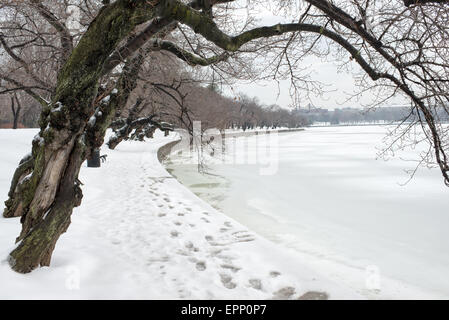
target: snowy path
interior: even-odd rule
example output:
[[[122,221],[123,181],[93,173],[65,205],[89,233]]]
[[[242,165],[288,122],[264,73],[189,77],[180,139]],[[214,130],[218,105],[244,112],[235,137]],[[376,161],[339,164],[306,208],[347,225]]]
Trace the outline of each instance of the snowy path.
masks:
[[[83,189],[84,195],[82,206],[74,211],[71,227],[57,244],[51,268],[42,268],[28,275],[20,275],[11,271],[5,261],[7,254],[13,247],[12,242],[19,230],[19,220],[0,219],[0,251],[2,262],[0,266],[0,298],[19,298],[146,299],[297,299],[311,291],[326,292],[330,298],[358,298],[358,294],[337,285],[311,270],[290,251],[281,248],[251,232],[235,221],[220,213],[198,198],[168,174],[157,159],[157,149],[168,142],[169,138],[158,137],[146,143],[124,142],[115,151],[103,150],[108,156],[108,161],[99,169],[82,168],[80,179],[85,185]],[[1,196],[5,198],[14,164],[26,150],[27,143],[35,133],[32,129],[19,132],[0,131],[0,145],[6,144],[18,151],[0,155],[1,171]],[[9,141],[13,135],[15,139],[14,143]]]

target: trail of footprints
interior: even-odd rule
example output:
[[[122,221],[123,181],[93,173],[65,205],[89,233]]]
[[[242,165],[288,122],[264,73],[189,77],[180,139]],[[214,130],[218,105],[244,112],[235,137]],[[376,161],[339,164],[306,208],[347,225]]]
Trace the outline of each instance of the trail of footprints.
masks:
[[[239,284],[235,281],[233,276],[238,274],[243,269],[239,266],[234,264],[235,257],[227,253],[232,245],[241,242],[247,242],[254,241],[256,237],[246,230],[235,230],[231,222],[227,221],[212,235],[206,235],[203,240],[207,243],[205,252],[201,252],[200,247],[204,249],[205,245],[197,246],[192,241],[182,242],[182,229],[186,231],[185,225],[192,229],[199,223],[210,224],[210,215],[207,211],[194,212],[188,205],[181,201],[173,201],[168,194],[160,191],[160,185],[165,179],[151,178],[141,184],[139,188],[146,188],[152,196],[149,202],[156,204],[158,213],[155,215],[159,219],[166,219],[172,226],[168,236],[179,243],[183,243],[175,252],[176,256],[185,257],[189,263],[192,263],[197,272],[203,272],[207,270],[209,264],[219,267],[218,276],[224,288],[232,290],[236,288]],[[154,256],[147,259],[147,266],[159,266],[161,276],[168,276],[166,265],[170,259],[169,255],[157,256],[155,253]],[[289,299],[294,297],[295,293],[295,288],[291,287],[285,287],[271,294],[273,299]],[[262,280],[257,278],[250,278],[244,285],[255,290],[265,291]],[[188,290],[180,280],[175,278],[171,278],[170,282],[177,286],[180,299],[188,296]],[[328,298],[321,293],[309,292],[301,298]],[[266,278],[276,278],[282,275],[277,271],[270,271]],[[149,186],[147,181],[151,180]],[[129,204],[125,205],[131,209]]]
[[[214,259],[218,260],[219,266],[221,271],[218,275],[223,286],[228,289],[233,289],[237,287],[237,283],[234,280],[232,275],[238,273],[242,268],[233,264],[234,257],[225,254],[230,245],[240,242],[247,242],[255,240],[254,236],[246,230],[233,231],[232,222],[226,221],[220,229],[218,236],[206,235],[204,239],[206,240],[210,247],[207,253],[201,253],[201,255],[205,255],[203,259],[196,257],[201,250],[190,241],[187,242],[184,247],[176,252],[179,255],[188,257],[188,261],[194,264],[195,269],[201,272],[207,269],[207,261]],[[173,221],[174,226],[182,226],[181,218],[185,217],[192,213],[192,209],[188,207],[182,202],[177,203],[184,208],[183,212],[174,213],[181,219]],[[255,278],[248,280],[247,286],[257,290],[263,290],[262,281]],[[203,211],[199,220],[203,223],[211,223],[207,216],[211,215],[207,212]],[[170,231],[170,235],[173,239],[179,236],[180,232],[174,229]],[[268,275],[273,278],[280,275],[278,271],[273,271]],[[162,218],[167,217],[167,213],[160,213],[157,217]],[[168,197],[164,197],[163,201],[170,203],[171,201]],[[276,293],[272,296],[275,298],[283,294]],[[190,226],[194,228],[195,224],[187,223]],[[152,192],[155,196],[157,192]],[[184,220],[191,220],[187,218]],[[283,296],[287,296],[285,293]]]

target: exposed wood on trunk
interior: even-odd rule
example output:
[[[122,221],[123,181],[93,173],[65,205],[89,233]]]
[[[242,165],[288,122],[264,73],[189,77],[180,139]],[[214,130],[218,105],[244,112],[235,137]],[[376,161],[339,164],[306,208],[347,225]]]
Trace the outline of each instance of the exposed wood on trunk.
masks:
[[[11,252],[9,260],[11,266],[16,272],[27,273],[39,266],[47,266],[50,264],[52,253],[61,234],[65,232],[70,224],[70,218],[73,208],[77,206],[81,203],[82,194],[77,182],[79,170],[83,161],[83,145],[78,138],[75,147],[70,155],[67,168],[61,180],[59,191],[51,208],[45,217],[36,224],[33,229],[20,243],[16,249]]]
[[[51,154],[50,158],[46,163],[45,169],[37,187],[32,202],[30,203],[28,212],[23,217],[23,224],[21,233],[16,241],[19,241],[23,239],[33,227],[38,220],[42,219],[46,212],[50,207],[54,200],[59,187],[60,181],[67,164],[69,156],[72,151],[74,143],[74,139],[65,146],[59,150]]]
[[[33,143],[33,151],[32,156],[34,160],[31,177],[23,185],[23,189],[19,188],[19,194],[13,194],[7,202],[6,215],[22,215],[22,231],[17,239],[20,243],[10,256],[10,262],[13,269],[19,272],[29,272],[40,265],[49,265],[54,247],[60,235],[67,230],[70,223],[70,216],[74,207],[80,204],[82,196],[78,181],[78,173],[82,163],[87,158],[86,145],[90,144],[86,139],[84,132],[94,111],[93,103],[98,91],[98,81],[102,75],[103,65],[117,46],[135,26],[152,18],[153,8],[149,3],[126,0],[118,0],[112,4],[104,7],[85,33],[59,73],[57,87],[50,104],[44,108],[40,121],[41,130],[38,137]],[[16,172],[19,178],[24,175],[20,172]]]

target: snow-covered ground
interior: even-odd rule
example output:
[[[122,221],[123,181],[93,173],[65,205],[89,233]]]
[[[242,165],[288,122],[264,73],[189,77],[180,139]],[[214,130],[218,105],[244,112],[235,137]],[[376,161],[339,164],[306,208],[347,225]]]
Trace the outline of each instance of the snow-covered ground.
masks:
[[[208,171],[214,175],[199,175],[195,165],[186,165],[185,160],[176,156],[171,157],[172,164],[167,165],[168,170],[193,191],[212,205],[257,233],[284,247],[295,251],[291,256],[297,255],[316,271],[326,275],[336,282],[352,289],[365,297],[382,299],[399,298],[403,299],[449,298],[449,205],[448,188],[444,186],[439,170],[420,169],[408,184],[402,185],[409,177],[403,169],[412,169],[416,163],[405,161],[399,158],[416,158],[416,150],[406,151],[389,161],[376,160],[376,147],[382,147],[381,141],[389,127],[363,126],[357,127],[310,128],[305,131],[281,134],[263,159],[258,156],[257,140],[264,137],[238,138],[241,143],[234,144],[235,153],[229,148],[225,165],[211,163]],[[261,169],[270,165],[267,159],[271,159],[272,174],[261,175]],[[236,164],[236,154],[245,161]]]
[[[196,196],[171,176],[157,160],[157,149],[175,137],[164,138],[159,132],[156,138],[146,143],[134,142],[122,142],[114,152],[103,147],[103,153],[108,154],[107,162],[99,169],[87,168],[84,164],[79,178],[84,184],[84,196],[82,205],[74,210],[71,227],[58,241],[54,254],[51,267],[40,268],[29,274],[24,275],[13,272],[6,262],[7,255],[14,247],[14,240],[20,230],[19,219],[0,219],[0,299],[184,299],[296,299],[311,291],[326,292],[330,298],[344,299],[362,297],[355,291],[328,279],[325,274],[317,272],[299,255],[288,249],[283,248],[255,234],[231,218],[217,211]],[[10,180],[20,158],[30,151],[32,139],[37,130],[0,130],[0,198],[6,200]]]

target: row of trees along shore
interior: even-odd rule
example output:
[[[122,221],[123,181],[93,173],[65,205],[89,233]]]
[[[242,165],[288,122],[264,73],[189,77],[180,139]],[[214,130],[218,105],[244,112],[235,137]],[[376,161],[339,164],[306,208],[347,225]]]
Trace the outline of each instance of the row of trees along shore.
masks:
[[[39,117],[39,134],[33,139],[31,153],[22,159],[13,176],[3,217],[20,217],[22,229],[16,240],[18,246],[9,254],[9,263],[16,272],[28,273],[40,266],[49,266],[58,238],[68,229],[73,208],[82,204],[81,183],[78,178],[80,167],[102,145],[107,127],[116,128],[116,138],[113,145],[137,132],[137,136],[150,136],[155,128],[166,128],[178,122],[188,128],[197,107],[207,110],[201,114],[211,126],[220,127],[215,105],[188,103],[199,100],[188,91],[190,79],[217,79],[230,85],[237,80],[290,80],[292,101],[299,101],[312,92],[319,95],[323,87],[311,78],[314,69],[305,59],[312,56],[336,63],[341,69],[353,74],[357,85],[354,98],[368,90],[376,95],[372,106],[389,104],[390,99],[400,96],[410,102],[409,115],[403,118],[405,125],[399,126],[390,148],[400,147],[404,140],[416,141],[414,132],[421,132],[422,140],[428,144],[428,152],[421,155],[421,164],[434,165],[440,169],[444,183],[449,185],[448,146],[448,127],[442,124],[434,106],[447,106],[449,99],[448,65],[449,47],[449,2],[444,0],[351,1],[347,0],[259,1],[215,0],[66,0],[1,0],[0,5],[0,94],[27,96],[43,108]],[[252,126],[257,111],[237,103],[231,122],[242,126]],[[258,17],[261,7],[271,10],[286,22],[266,26]],[[273,119],[266,119],[265,125],[272,125]],[[21,109],[25,110],[27,103],[23,102]],[[421,115],[407,121],[414,114]]]
[[[292,113],[303,117],[308,125],[318,124],[323,125],[328,125],[351,124],[355,125],[360,124],[394,124],[398,122],[412,123],[424,115],[420,111],[410,115],[410,106],[401,106],[387,107],[383,107],[368,109],[352,108],[348,107],[344,108],[336,108],[331,110],[322,108],[312,108],[310,107],[302,109],[297,108],[292,111]],[[434,107],[435,113],[438,117],[440,122],[445,123],[449,123],[449,116],[443,107]]]
[[[142,81],[130,94],[129,102],[120,112],[115,114],[111,128],[116,129],[123,129],[123,125],[131,120],[153,117],[153,121],[166,121],[175,127],[192,131],[192,121],[201,121],[203,130],[211,128],[226,129],[239,129],[270,128],[275,129],[280,127],[297,128],[308,124],[307,117],[277,105],[264,105],[257,99],[239,92],[230,97],[223,95],[220,88],[223,83],[218,84],[206,74],[193,72],[177,61],[170,61],[162,53],[148,53],[148,57],[153,63],[157,61],[166,66],[163,70],[155,68],[141,70]],[[39,116],[43,108],[25,93],[5,89],[6,93],[0,95],[0,124],[13,124],[12,128],[17,128],[19,123],[23,127],[34,128],[39,127]],[[131,138],[129,133],[137,128],[131,126],[121,133],[116,130],[117,134],[122,134],[125,139]],[[154,128],[152,121],[148,127]]]

